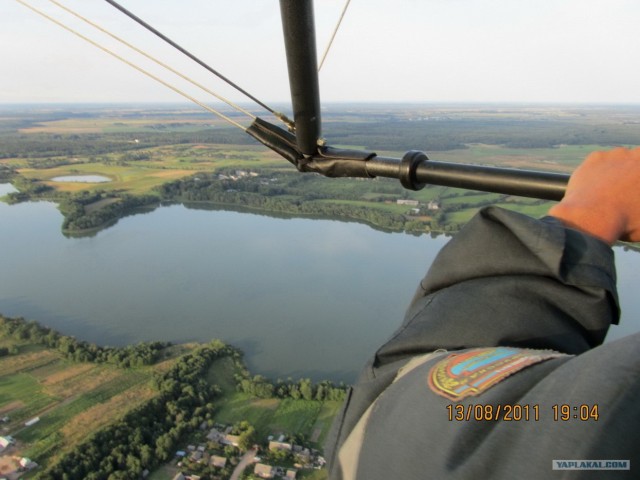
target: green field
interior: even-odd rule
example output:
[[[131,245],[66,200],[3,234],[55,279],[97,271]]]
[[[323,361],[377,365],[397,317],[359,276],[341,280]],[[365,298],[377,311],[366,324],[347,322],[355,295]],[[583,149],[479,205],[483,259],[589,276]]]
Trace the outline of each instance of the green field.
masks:
[[[256,430],[259,438],[265,438],[270,435],[283,434],[291,435],[296,434],[308,439],[314,438],[313,444],[321,449],[332,422],[342,402],[328,401],[324,402],[300,400],[271,398],[267,399],[256,399],[247,394],[237,392],[233,378],[235,367],[231,359],[223,358],[213,363],[207,379],[221,388],[223,394],[215,413],[215,421],[222,424],[231,425],[244,420],[252,424]]]

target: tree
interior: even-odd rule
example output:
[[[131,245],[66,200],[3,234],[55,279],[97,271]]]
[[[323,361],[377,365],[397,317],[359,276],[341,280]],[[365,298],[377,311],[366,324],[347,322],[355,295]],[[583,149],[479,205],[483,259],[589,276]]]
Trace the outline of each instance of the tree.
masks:
[[[244,451],[248,450],[255,444],[257,435],[254,427],[249,424],[249,427],[240,434],[239,439],[239,446],[240,450]]]
[[[310,379],[303,379],[301,380],[300,381],[300,393],[303,399],[308,400],[312,400],[313,398],[313,387]]]

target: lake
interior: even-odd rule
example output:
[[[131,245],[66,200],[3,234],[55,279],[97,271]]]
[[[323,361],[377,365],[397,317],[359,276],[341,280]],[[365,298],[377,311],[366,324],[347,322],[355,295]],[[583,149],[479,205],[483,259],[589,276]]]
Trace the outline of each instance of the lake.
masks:
[[[67,238],[61,234],[62,217],[53,203],[35,202],[13,205],[0,204],[0,312],[8,316],[24,316],[79,338],[101,344],[120,345],[147,340],[202,341],[219,338],[243,349],[250,370],[275,378],[298,377],[352,381],[365,361],[401,322],[405,309],[428,265],[448,238],[381,232],[363,224],[298,218],[275,218],[262,214],[191,208],[181,205],[164,206],[148,213],[126,217],[91,237]],[[609,334],[618,337],[639,330],[640,301],[634,291],[640,279],[640,254],[616,249],[625,320]],[[0,185],[0,196],[11,190]]]

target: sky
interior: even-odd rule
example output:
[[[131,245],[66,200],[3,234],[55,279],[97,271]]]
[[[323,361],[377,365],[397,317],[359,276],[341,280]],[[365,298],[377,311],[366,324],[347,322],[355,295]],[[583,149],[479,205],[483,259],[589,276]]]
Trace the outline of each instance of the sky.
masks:
[[[640,37],[638,33],[640,2],[633,0],[352,0],[320,76],[321,102],[439,102],[640,103]],[[0,18],[0,103],[85,102],[182,102],[181,96],[34,13],[15,0],[0,0],[2,11]],[[265,102],[290,102],[279,6],[277,0],[120,0],[121,4]],[[242,101],[244,97],[222,85],[220,81],[140,27],[103,0],[56,0],[231,100]],[[57,7],[49,0],[25,0],[120,53],[207,104],[216,100],[131,51]],[[315,11],[318,58],[323,52],[343,8],[344,0],[315,0]]]

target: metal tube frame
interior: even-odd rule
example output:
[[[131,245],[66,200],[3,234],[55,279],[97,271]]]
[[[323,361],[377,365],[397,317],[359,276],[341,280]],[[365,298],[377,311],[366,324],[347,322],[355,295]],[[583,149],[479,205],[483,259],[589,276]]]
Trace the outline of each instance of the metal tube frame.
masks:
[[[313,155],[317,153],[317,146],[321,133],[320,101],[315,36],[315,26],[312,0],[280,0],[280,5],[286,53],[290,87],[298,148],[304,155]]]

